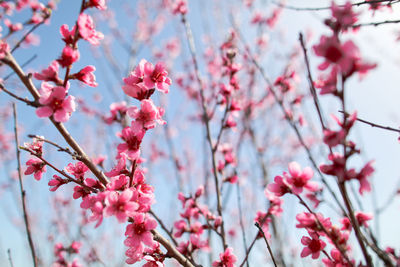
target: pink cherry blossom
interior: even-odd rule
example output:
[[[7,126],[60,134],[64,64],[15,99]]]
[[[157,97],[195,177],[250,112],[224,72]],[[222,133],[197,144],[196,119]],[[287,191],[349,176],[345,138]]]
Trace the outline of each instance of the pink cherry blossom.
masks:
[[[24,147],[29,149],[30,150],[34,152],[34,154],[41,156],[43,153],[43,145],[44,141],[43,141],[39,138],[45,138],[42,136],[38,136],[38,138],[33,138],[33,139],[32,143],[24,143]]]
[[[110,181],[107,185],[107,189],[111,191],[122,191],[128,187],[130,178],[128,176],[121,174],[122,175],[112,177]]]
[[[305,228],[310,231],[320,231],[320,224],[326,228],[327,229],[329,229],[332,225],[330,218],[324,218],[324,217],[321,213],[317,213],[315,218],[315,215],[311,213],[304,212],[296,215],[296,219],[300,222],[296,225],[296,228]]]
[[[373,174],[374,170],[374,169],[372,166],[372,165],[374,161],[370,161],[365,165],[357,175],[355,178],[359,181],[360,185],[359,191],[361,195],[362,194],[366,191],[369,192],[371,191],[371,186],[368,180],[366,179],[368,178]]]
[[[72,78],[77,79],[91,87],[97,87],[98,85],[96,81],[96,78],[93,72],[97,69],[94,66],[90,65],[89,65],[79,71],[79,72],[72,75]]]
[[[338,69],[337,67],[333,67],[327,76],[321,76],[314,82],[314,86],[317,88],[321,89],[320,92],[321,95],[327,94],[331,94],[336,95],[337,93],[337,81]]]
[[[139,206],[136,202],[131,201],[134,192],[130,189],[126,189],[121,193],[114,191],[107,191],[106,200],[105,216],[111,216],[115,215],[115,216],[120,223],[126,222],[128,217],[133,216],[135,212]]]
[[[260,225],[264,233],[266,238],[269,239],[271,238],[271,235],[269,231],[269,223],[271,223],[272,219],[271,220],[270,214],[264,212],[258,211],[257,210],[256,217],[254,220],[256,222]],[[259,238],[261,238],[263,233],[259,232],[258,235]]]
[[[219,255],[220,259],[213,262],[212,265],[214,267],[234,267],[237,260],[237,258],[233,253],[233,249],[229,247],[224,251],[224,252]]]
[[[301,169],[300,165],[296,162],[293,162],[289,163],[289,174],[285,173],[283,174],[286,178],[287,183],[291,186],[291,190],[296,194],[300,194],[303,190],[304,187],[310,191],[314,191],[317,189],[317,185],[314,183],[309,181],[312,177],[313,176],[313,172],[311,168],[307,167],[302,170]]]
[[[352,55],[358,51],[356,45],[352,41],[348,41],[344,44],[341,44],[339,40],[336,36],[329,37],[325,36],[321,36],[319,44],[313,47],[315,54],[318,56],[324,57],[326,61],[319,65],[318,67],[320,70],[324,70],[328,68],[332,64],[340,67],[341,71],[346,72],[350,71],[353,65],[354,55]]]
[[[110,107],[110,115],[108,116],[104,116],[103,118],[105,122],[105,123],[110,124],[114,123],[112,122],[117,122],[122,120],[127,111],[127,103],[124,101],[120,102],[116,102],[111,104]]]
[[[72,113],[76,110],[75,97],[70,95],[66,98],[67,91],[69,87],[65,88],[61,86],[52,87],[44,81],[41,88],[41,94],[39,102],[42,106],[36,109],[36,114],[40,117],[50,117],[52,114],[56,122],[64,122],[68,121]]]
[[[150,231],[157,227],[157,222],[153,219],[149,217],[149,215],[142,213],[136,213],[133,217],[133,223],[129,224],[126,228],[125,235],[127,238],[124,243],[126,246],[134,248],[140,247],[142,243],[147,246],[152,246],[154,242],[153,237]]]
[[[56,175],[53,175],[53,179],[48,182],[48,185],[52,187],[49,190],[53,192],[57,190],[61,185],[68,183],[68,181]]]
[[[302,244],[306,246],[302,251],[301,253],[301,257],[306,257],[311,254],[313,259],[317,259],[320,255],[320,251],[321,251],[325,248],[326,244],[324,241],[320,240],[318,235],[314,233],[310,232],[312,233],[309,233],[311,238],[304,236],[302,237],[301,242]]]
[[[342,44],[337,36],[333,36],[329,37],[325,36],[321,36],[319,44],[313,46],[314,51],[316,55],[326,58],[324,59],[326,60],[317,67],[321,70],[324,70],[331,66],[339,68],[345,78],[350,77],[353,73],[358,72],[361,76],[366,74],[370,70],[376,67],[376,64],[372,64],[366,63],[361,59],[360,53],[358,47],[350,40],[349,40]]]
[[[291,188],[290,188],[288,183],[287,183],[286,179],[281,176],[275,176],[274,181],[274,183],[270,183],[267,187],[269,191],[273,193],[277,196],[280,197],[287,193],[291,192]]]
[[[65,45],[72,45],[74,43],[74,39],[76,28],[75,26],[73,27],[71,31],[69,31],[69,29],[68,25],[64,24],[60,27],[60,33],[64,42],[67,44]]]
[[[162,63],[158,63],[154,66],[150,62],[146,62],[144,66],[144,72],[145,76],[143,81],[145,86],[149,89],[156,88],[160,91],[164,93],[168,93],[169,89],[169,87],[172,83],[170,78],[167,77],[168,73],[165,69],[164,64]]]
[[[57,61],[61,66],[65,68],[70,66],[78,60],[79,60],[80,55],[78,50],[74,49],[67,45],[68,46],[65,46],[62,52],[62,54],[61,56]]]
[[[10,48],[8,44],[8,43],[5,42],[1,40],[0,43],[0,59],[3,59],[6,55],[9,51],[10,53]]]
[[[34,178],[39,181],[42,177],[43,173],[46,172],[46,164],[41,160],[37,158],[31,158],[26,162],[27,168],[24,173],[26,175],[34,174]]]
[[[348,1],[343,5],[338,5],[334,2],[332,2],[331,10],[332,12],[332,20],[328,22],[331,27],[332,27],[334,31],[345,31],[354,24],[358,21],[358,13],[353,12],[352,7],[352,3]]]
[[[202,240],[200,235],[192,234],[190,236],[190,241],[193,250],[204,249],[202,250],[207,250],[209,249],[209,245],[207,240]]]
[[[371,213],[359,212],[355,212],[355,216],[359,225],[361,226],[368,227],[368,225],[367,221],[371,220],[373,218],[373,214]]]
[[[151,99],[145,99],[141,101],[141,108],[139,109],[136,107],[132,107],[128,109],[127,113],[130,117],[135,119],[135,122],[140,124],[146,130],[151,129],[155,127],[156,123],[158,123],[162,125],[166,123],[162,118],[163,113],[164,115],[164,111],[162,108],[156,107]]]
[[[88,7],[94,7],[100,10],[105,10],[107,9],[106,2],[105,0],[89,0],[88,5]]]
[[[36,72],[33,76],[38,80],[49,81],[51,81],[59,85],[61,85],[61,81],[58,74],[59,70],[59,64],[57,61],[53,61],[47,69],[43,69],[40,73]]]
[[[264,191],[266,197],[269,201],[270,202],[270,206],[268,210],[268,213],[272,213],[271,214],[279,217],[282,214],[283,210],[282,206],[283,204],[283,199],[279,197],[272,193],[266,188]]]
[[[185,15],[188,11],[187,5],[187,1],[185,0],[175,0],[175,1],[172,6],[172,12],[174,15],[179,14]]]
[[[97,32],[95,29],[93,19],[88,15],[84,13],[81,13],[78,18],[78,23],[77,21],[80,36],[85,40],[86,40],[93,45],[97,46],[104,37],[104,36],[101,32]]]
[[[128,127],[124,128],[120,134],[117,135],[122,138],[125,142],[117,146],[118,152],[118,154],[125,153],[127,153],[126,154],[130,160],[134,160],[138,158],[140,154],[140,145],[144,136],[144,130],[139,126],[141,125],[132,124],[133,127]]]
[[[3,20],[4,24],[8,27],[10,32],[13,32],[21,30],[23,27],[24,26],[20,23],[17,23],[13,24],[10,20],[6,18],[6,19]]]
[[[353,259],[349,264],[343,257],[340,251],[335,248],[331,250],[331,259],[326,258],[322,259],[322,260],[326,267],[348,267],[355,266],[355,262]]]
[[[145,73],[144,71],[145,65],[148,62],[144,59],[142,59],[136,67],[130,74],[129,76],[123,79],[124,83],[123,87],[122,88],[126,94],[141,101],[141,100],[149,98],[153,92],[144,86],[143,82]]]
[[[77,179],[82,180],[84,179],[85,174],[89,169],[84,163],[79,161],[75,165],[71,163],[68,164],[66,168],[65,166],[65,170],[72,175]]]

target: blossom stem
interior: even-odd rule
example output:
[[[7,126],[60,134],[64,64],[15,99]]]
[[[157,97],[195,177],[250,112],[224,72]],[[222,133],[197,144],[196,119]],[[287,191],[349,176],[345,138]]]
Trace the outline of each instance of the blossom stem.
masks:
[[[0,91],[3,91],[12,97],[22,102],[23,102],[28,105],[34,107],[38,107],[38,105],[35,101],[31,101],[26,98],[24,98],[20,97],[9,91],[5,88],[3,84],[0,83]]]
[[[63,124],[55,121],[51,116],[50,120],[60,133],[64,139],[78,155],[82,158],[81,160],[92,172],[99,180],[103,185],[107,185],[108,181],[107,177],[102,172],[98,170],[95,164],[93,163],[73,137],[70,134]],[[40,95],[38,91],[33,83],[30,75],[26,75],[20,66],[16,61],[14,57],[8,52],[5,57],[1,60],[12,69],[18,76],[21,81],[25,86],[31,94],[34,97],[35,101],[39,101]]]
[[[302,33],[300,33],[299,36],[299,40],[303,51],[308,77],[309,85],[312,97],[313,97],[314,104],[316,108],[319,119],[323,130],[327,129],[326,128],[323,118],[322,109],[319,102],[318,97],[312,76],[310,68],[309,58],[308,57],[307,50]]]
[[[80,156],[75,153],[77,152],[72,152],[69,148],[65,148],[60,146],[54,142],[46,139],[42,137],[37,135],[29,134],[28,137],[30,138],[34,138],[41,141],[45,142],[51,145],[52,145],[58,149],[58,151],[66,152],[68,154],[74,159],[82,160]]]
[[[42,156],[35,153],[31,150],[23,147],[20,147],[21,149],[29,152],[39,159],[44,163],[60,174],[67,178],[69,182],[73,182],[81,186],[87,190],[89,191],[96,192],[97,192],[97,190],[86,185],[82,182],[74,178],[69,175],[64,171],[59,169],[49,162],[42,157]]]
[[[373,265],[371,257],[368,253],[367,249],[363,241],[361,232],[360,227],[356,218],[355,219],[354,211],[351,204],[345,185],[345,181],[338,181],[338,185],[344,202],[347,209],[350,220],[355,232],[356,237],[361,249],[365,259],[368,267],[372,267]],[[341,90],[339,94],[342,106],[343,114],[343,121],[342,125],[345,127],[347,123],[346,105],[345,90],[345,80],[342,76],[341,83]],[[346,150],[347,146],[346,137],[347,139],[347,133],[343,141],[343,155],[344,159],[343,168],[343,173],[347,174],[347,168],[346,164],[349,157]]]
[[[322,7],[299,7],[283,4],[274,0],[272,2],[272,3],[282,8],[298,11],[318,11],[327,10],[331,8],[330,6]],[[391,4],[393,4],[399,2],[398,0],[373,0],[369,1],[362,1],[354,3],[352,3],[352,6],[359,6],[369,4],[379,3],[383,3],[387,2]]]
[[[72,48],[75,50],[77,46],[77,44],[79,37],[79,28],[78,21],[76,21],[75,26],[75,33],[73,38]],[[69,75],[72,65],[71,63],[66,69],[63,85],[63,87],[66,87],[69,79]],[[79,14],[83,13],[83,12],[85,8],[85,4],[86,0],[82,0],[81,5],[80,11]]]
[[[13,103],[14,128],[15,139],[17,159],[18,178],[22,204],[23,215],[25,227],[26,232],[31,253],[33,264],[34,267],[38,267],[38,259],[36,255],[36,252],[32,237],[28,213],[26,207],[26,192],[24,189],[22,179],[22,173],[20,155],[19,145],[18,130],[17,111],[15,103]]]
[[[177,245],[178,247],[178,242],[176,240],[173,236],[172,234],[172,230],[168,230],[168,229],[160,218],[151,210],[149,212],[157,221],[160,225],[161,227],[167,234],[170,238],[176,247]]]
[[[223,221],[222,207],[221,194],[218,174],[215,153],[214,147],[211,136],[210,123],[210,119],[207,110],[204,92],[204,85],[202,80],[200,77],[198,62],[197,63],[194,41],[192,32],[189,24],[186,19],[185,15],[182,14],[182,22],[186,30],[186,36],[189,44],[189,48],[193,62],[195,70],[195,75],[200,88],[200,92],[201,104],[203,115],[203,119],[206,127],[206,131],[207,139],[211,152],[212,166],[215,184],[215,188],[217,197],[217,208],[218,214],[221,218],[221,237],[224,250],[228,247],[225,238],[224,219]]]
[[[273,262],[275,267],[277,267],[277,265],[271,249],[271,248],[267,239],[264,232],[258,222],[256,222],[255,225],[261,233],[265,242],[266,242],[267,247]]]
[[[297,126],[293,121],[288,115],[283,104],[282,100],[279,98],[274,89],[274,86],[266,74],[264,69],[258,62],[251,52],[248,45],[245,40],[234,20],[232,14],[231,18],[233,27],[239,38],[243,44],[245,48],[247,55],[248,53],[249,58],[256,68],[260,73],[263,79],[269,87],[269,89],[278,105],[283,113],[285,119],[293,130],[294,131],[299,142],[306,152],[308,157],[314,168],[318,173],[322,182],[326,187],[331,195],[334,199],[336,203],[344,214],[346,214],[345,210],[342,204],[339,200],[336,194],[328,183],[324,176],[321,172],[310,150],[306,144],[303,137],[300,132]]]
[[[356,120],[360,122],[364,123],[371,126],[372,127],[374,127],[386,130],[395,132],[400,133],[400,129],[393,128],[388,126],[384,126],[368,121],[363,119],[357,118]],[[350,115],[346,113],[345,112],[347,118]],[[342,113],[344,113],[344,112],[340,110],[339,112]]]
[[[307,204],[302,198],[302,197],[296,194],[294,194],[298,199],[300,202],[300,204],[304,206],[314,217],[319,227],[331,240],[334,243],[335,247],[339,250],[341,254],[350,265],[351,263],[351,262],[347,255],[347,254],[343,247],[339,245],[336,239],[332,238],[329,232],[322,223],[319,219],[315,213]]]
[[[182,266],[187,267],[195,267],[195,265],[193,264],[183,255],[166,239],[160,234],[155,230],[151,230],[152,233],[155,240],[164,246],[167,250],[170,256],[176,259]]]
[[[9,263],[11,267],[15,267],[14,266],[11,254],[11,249],[8,249],[7,251]]]

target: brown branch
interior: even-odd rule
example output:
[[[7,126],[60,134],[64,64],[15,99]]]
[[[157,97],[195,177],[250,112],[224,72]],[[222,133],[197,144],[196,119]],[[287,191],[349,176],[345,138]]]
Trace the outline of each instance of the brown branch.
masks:
[[[307,209],[309,213],[313,214],[318,226],[327,236],[327,237],[331,239],[335,246],[340,252],[347,262],[347,263],[351,264],[351,262],[346,253],[346,250],[339,244],[338,243],[336,239],[331,238],[329,231],[328,231],[319,219],[316,214],[299,195],[295,194],[294,194],[298,199],[301,205],[302,205]]]
[[[10,267],[14,267],[12,258],[11,253],[11,249],[8,249],[7,251],[9,263],[10,263]]]
[[[361,249],[368,267],[373,267],[372,259],[368,252],[364,242],[362,238],[362,234],[357,220],[355,217],[354,211],[350,200],[347,191],[345,184],[345,181],[338,180],[338,186],[344,202],[348,213],[348,216],[353,227],[356,237]],[[345,90],[345,79],[341,79],[341,90],[339,93],[340,98],[343,112],[343,120],[342,125],[346,125],[347,123],[346,105]],[[343,173],[347,173],[347,166],[346,166],[349,156],[346,150],[347,146],[346,138],[348,133],[347,132],[343,140],[343,155],[344,159],[343,168]]]
[[[258,222],[256,222],[255,225],[261,233],[263,237],[263,238],[265,241],[269,252],[275,267],[277,267],[277,265],[271,249],[271,248],[267,239],[264,232]]]
[[[75,31],[73,39],[72,48],[74,51],[77,47],[77,43],[79,38],[79,30],[78,19],[75,23]],[[71,70],[72,66],[72,64],[66,68],[66,70],[64,79],[63,84],[63,86],[66,87],[69,79],[69,74]],[[86,0],[82,0],[79,14],[80,14],[84,11],[85,7],[85,4]]]
[[[182,22],[184,26],[186,31],[186,35],[195,71],[195,75],[200,88],[200,95],[203,118],[206,127],[206,131],[207,139],[211,152],[212,166],[214,178],[216,194],[217,196],[217,208],[218,214],[221,218],[221,237],[224,250],[227,248],[227,244],[225,238],[224,219],[223,221],[222,205],[221,196],[217,166],[214,147],[211,136],[210,123],[210,119],[207,110],[204,92],[204,85],[202,80],[200,76],[198,63],[196,57],[196,53],[193,35],[189,24],[186,19],[185,15],[182,15]]]
[[[84,151],[76,141],[70,134],[63,124],[55,121],[51,116],[50,120],[60,133],[64,139],[78,155],[82,158],[81,160],[92,172],[99,180],[105,186],[108,182],[108,180],[104,173],[97,169],[97,167],[86,154]],[[1,60],[6,64],[11,67],[18,76],[22,82],[29,91],[36,101],[39,101],[40,95],[38,91],[33,83],[30,75],[26,75],[20,66],[16,61],[14,57],[8,52],[5,57]]]
[[[178,247],[178,243],[174,237],[173,238],[172,230],[168,230],[168,229],[160,218],[151,210],[149,212],[157,221],[161,227],[167,234],[170,238],[176,247],[177,245]]]
[[[251,52],[244,38],[235,22],[232,13],[231,16],[231,22],[234,29],[238,35],[239,38],[245,47],[247,53],[251,62],[253,63],[256,68],[260,73],[263,79],[269,87],[269,89],[281,110],[284,115],[285,120],[286,120],[295,133],[298,140],[301,145],[305,150],[308,157],[314,168],[317,172],[322,182],[326,187],[329,192],[334,199],[336,203],[343,213],[346,214],[345,210],[335,193],[328,183],[324,176],[321,172],[310,150],[306,144],[302,135],[301,134],[299,129],[295,123],[288,115],[285,109],[284,105],[282,101],[278,96],[274,89],[274,86],[266,74],[264,69],[258,62]]]
[[[13,103],[14,128],[15,140],[17,159],[18,178],[22,204],[24,222],[25,224],[25,228],[31,253],[33,264],[34,267],[38,267],[38,259],[36,255],[35,247],[33,241],[32,236],[29,219],[28,213],[26,207],[26,193],[23,186],[22,177],[22,173],[20,155],[19,145],[18,130],[17,111],[15,103]]]
[[[272,3],[282,8],[291,10],[300,11],[319,11],[331,9],[331,6],[321,7],[299,7],[283,4],[276,1],[272,1]],[[380,3],[385,3],[392,4],[400,2],[396,0],[376,0],[374,1],[363,1],[351,4],[353,5],[351,6],[360,6],[369,4]],[[339,5],[340,7],[344,7],[346,5]]]
[[[76,183],[84,188],[88,191],[97,192],[97,190],[84,184],[83,182],[76,179],[69,175],[64,171],[59,169],[45,159],[40,155],[35,153],[31,150],[27,148],[23,147],[18,147],[21,149],[31,153],[33,155],[39,159],[45,164],[47,165],[60,174],[67,178],[68,181]]]
[[[237,197],[239,216],[239,222],[242,235],[244,250],[247,251],[247,244],[246,237],[243,220],[243,214],[242,207],[241,203],[242,203],[241,199],[240,188],[238,181],[236,184],[237,193]],[[247,259],[246,260],[246,266],[249,267],[249,263]]]
[[[196,267],[191,262],[174,247],[171,243],[155,230],[151,230],[151,232],[153,235],[154,239],[162,245],[167,249],[169,255],[178,261],[182,266],[187,267]]]
[[[35,54],[24,63],[21,66],[21,68],[23,68],[29,64],[34,60],[37,58],[37,54]],[[16,73],[14,72],[12,72],[10,73],[4,77],[3,82],[7,80]]]
[[[242,262],[239,266],[239,267],[243,267],[244,265],[248,260],[248,258],[253,247],[258,238],[258,232],[252,242],[248,248],[246,252],[245,257]]]
[[[40,23],[36,24],[21,38],[11,50],[11,54],[12,53],[18,48],[19,48],[22,43],[28,36],[30,34],[40,26],[50,17],[51,13],[49,12],[45,14],[42,21]]]
[[[2,91],[14,98],[22,102],[23,102],[28,105],[33,107],[37,107],[39,106],[37,102],[28,100],[27,98],[23,98],[18,96],[10,91],[9,91],[5,88],[3,84],[0,83],[0,92]]]
[[[322,110],[319,102],[318,97],[312,76],[310,66],[309,59],[307,54],[307,50],[302,33],[299,34],[299,39],[303,52],[306,65],[306,67],[308,75],[309,86],[311,94],[313,98],[314,104],[317,110],[317,113],[323,130],[327,129],[326,128],[323,118]]]
[[[80,160],[82,159],[80,155],[79,155],[75,152],[71,151],[68,147],[66,148],[62,147],[54,142],[46,139],[42,137],[37,135],[29,134],[28,137],[30,138],[34,138],[41,141],[45,142],[52,145],[57,148],[58,151],[64,152],[70,155],[73,159]]]
[[[368,267],[372,267],[373,265],[371,256],[369,255],[367,250],[363,241],[361,230],[357,220],[355,217],[354,212],[352,208],[351,203],[346,190],[344,182],[340,182],[339,184],[339,188],[343,197],[346,207],[348,211],[349,217],[354,230],[355,230],[355,234],[357,239],[360,246]]]
[[[395,24],[400,23],[400,20],[384,20],[386,21],[375,22],[361,23],[352,25],[351,27],[353,28],[357,28],[367,26],[377,26],[385,24]]]
[[[384,126],[368,121],[363,119],[357,118],[356,120],[363,123],[372,126],[370,127],[374,127],[390,131],[394,131],[395,132],[400,133],[400,129],[392,128],[393,127]],[[349,115],[350,114],[346,113],[346,117],[349,117]],[[339,110],[340,113],[344,113],[343,111]]]

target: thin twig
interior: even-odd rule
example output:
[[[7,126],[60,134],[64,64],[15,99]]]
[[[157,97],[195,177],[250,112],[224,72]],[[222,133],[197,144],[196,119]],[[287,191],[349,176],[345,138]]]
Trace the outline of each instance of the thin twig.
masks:
[[[195,76],[200,88],[200,95],[203,118],[206,128],[207,140],[210,148],[211,154],[212,168],[214,177],[215,187],[217,198],[217,208],[218,214],[221,218],[221,234],[224,250],[228,247],[225,239],[225,232],[223,216],[222,209],[222,205],[221,196],[217,166],[214,147],[211,136],[210,124],[210,120],[209,116],[207,112],[206,102],[204,92],[204,85],[202,80],[200,76],[198,63],[196,57],[196,53],[193,35],[189,24],[186,19],[185,15],[182,15],[182,22],[186,30],[186,34],[193,63],[195,71]]]
[[[25,224],[25,228],[31,253],[33,263],[34,267],[38,267],[38,257],[37,259],[35,248],[32,237],[30,225],[28,213],[26,207],[26,193],[23,186],[22,177],[22,170],[21,165],[19,145],[18,130],[17,111],[15,103],[13,103],[14,128],[15,140],[17,159],[17,164],[19,185],[20,189],[22,205],[24,222]]]
[[[261,233],[263,237],[263,238],[265,241],[269,252],[275,267],[277,267],[277,265],[271,249],[271,248],[267,239],[264,232],[258,222],[256,222],[255,225]]]
[[[357,28],[367,26],[377,26],[387,24],[395,24],[400,23],[400,20],[384,20],[386,21],[375,22],[361,23],[352,25],[351,27],[353,28]]]
[[[24,63],[21,66],[21,68],[23,68],[29,64],[34,60],[37,58],[37,54],[35,54]],[[14,72],[12,72],[10,73],[4,77],[3,82],[7,80],[16,73]]]
[[[43,19],[40,23],[36,24],[21,38],[11,50],[11,54],[12,53],[18,48],[19,48],[22,43],[28,36],[30,34],[36,29],[40,26],[49,18],[51,13],[49,11],[48,14],[47,12],[43,18]]]
[[[165,139],[166,139],[167,146],[169,150],[169,157],[171,161],[174,165],[174,169],[177,182],[177,188],[181,193],[183,190],[183,179],[179,169],[179,163],[177,154],[171,137],[170,134],[169,124],[168,123],[163,126]],[[168,122],[167,116],[164,112],[164,116]]]
[[[108,180],[104,173],[97,169],[97,167],[86,154],[84,151],[76,141],[71,135],[62,123],[56,121],[50,116],[50,120],[60,133],[64,139],[78,155],[82,157],[82,161],[92,172],[99,180],[105,186],[108,182]],[[30,75],[26,75],[20,66],[15,59],[10,53],[6,53],[6,56],[1,60],[13,69],[20,79],[21,81],[29,91],[36,101],[39,101],[40,95],[37,89],[33,83]]]
[[[243,213],[241,204],[241,200],[240,187],[238,181],[236,184],[237,193],[237,197],[239,214],[239,221],[242,234],[243,244],[245,251],[247,251],[247,244],[246,237],[243,220]],[[246,266],[249,267],[249,263],[246,257]]]
[[[347,262],[347,263],[351,264],[351,263],[350,259],[349,259],[345,249],[339,244],[337,239],[331,237],[330,233],[329,232],[319,219],[317,215],[307,204],[302,198],[302,197],[296,194],[294,194],[298,199],[301,205],[302,205],[306,208],[309,213],[313,214],[314,217],[319,228],[325,233],[327,237],[329,237],[334,244],[336,248],[340,251],[341,255],[344,257]]]
[[[327,129],[326,128],[324,123],[322,109],[321,109],[317,93],[315,88],[314,83],[311,72],[309,60],[307,53],[307,49],[304,40],[302,33],[299,34],[299,39],[304,55],[305,62],[308,75],[309,85],[312,97],[313,97],[314,104],[317,110],[317,113],[323,130]]]
[[[244,265],[248,260],[248,258],[253,247],[258,238],[258,232],[250,245],[246,251],[245,257],[239,266],[239,267],[243,267]]]
[[[386,130],[395,132],[400,133],[400,129],[392,128],[393,127],[384,126],[368,121],[363,119],[357,118],[356,120],[360,122],[364,123],[371,126],[372,127],[374,127]],[[346,115],[346,117],[348,117],[350,116],[347,112]],[[340,113],[345,113],[341,110],[339,110]]]
[[[173,236],[172,234],[172,230],[169,230],[165,225],[161,219],[151,210],[149,212],[157,221],[161,227],[167,234],[170,238],[176,247],[177,245],[178,247],[178,242],[176,240]]]
[[[183,255],[166,239],[155,230],[151,230],[152,233],[155,240],[156,241],[163,245],[167,250],[169,255],[177,260],[182,266],[187,267],[195,267],[195,265],[194,265]]]
[[[367,250],[365,246],[365,244],[362,237],[363,237],[357,219],[355,218],[354,211],[351,204],[346,188],[344,182],[340,182],[339,184],[339,188],[343,197],[346,207],[348,211],[349,217],[350,220],[354,230],[355,230],[355,234],[360,246],[368,267],[372,267],[373,266],[372,259]]]
[[[283,4],[276,1],[270,1],[274,4],[282,8],[291,10],[300,11],[319,11],[331,9],[331,6],[321,7],[299,7]],[[370,4],[379,3],[384,3],[388,2],[388,4],[392,4],[397,3],[400,1],[388,0],[376,0],[374,1],[363,1],[351,4],[353,5],[351,6],[358,6]],[[344,7],[346,5],[339,5],[340,7]]]
[[[239,38],[245,47],[250,60],[254,65],[260,73],[262,77],[269,87],[269,89],[278,105],[283,113],[285,119],[294,131],[298,140],[301,145],[305,150],[310,161],[315,169],[319,175],[322,182],[326,187],[329,192],[334,199],[336,203],[343,213],[343,214],[347,214],[343,206],[335,193],[328,183],[324,176],[321,172],[310,150],[306,144],[302,135],[301,134],[299,129],[295,123],[288,115],[282,101],[278,96],[274,89],[273,83],[270,80],[266,74],[263,67],[261,66],[251,52],[244,38],[234,20],[231,13],[231,22]]]
[[[10,263],[10,267],[14,267],[11,254],[11,249],[8,249],[7,251],[9,263]]]
[[[63,170],[61,170],[42,157],[41,155],[34,153],[34,151],[24,147],[18,147],[21,149],[31,153],[33,155],[39,159],[45,164],[47,165],[60,174],[67,178],[68,181],[76,183],[81,186],[85,189],[90,192],[91,191],[95,193],[97,192],[97,189],[90,187],[84,184],[84,182],[76,179],[69,175]]]
[[[58,151],[65,152],[70,155],[71,155],[73,159],[81,160],[81,156],[77,154],[78,153],[72,151],[68,148],[66,148],[62,147],[54,142],[37,135],[29,134],[28,137],[30,138],[34,138],[41,141],[45,142],[52,145],[58,149]]]
[[[3,84],[0,83],[0,92],[2,91],[6,93],[12,97],[22,102],[23,102],[28,105],[33,107],[37,107],[39,106],[37,102],[28,100],[27,98],[23,98],[18,96],[10,91],[9,91],[5,88]]]

